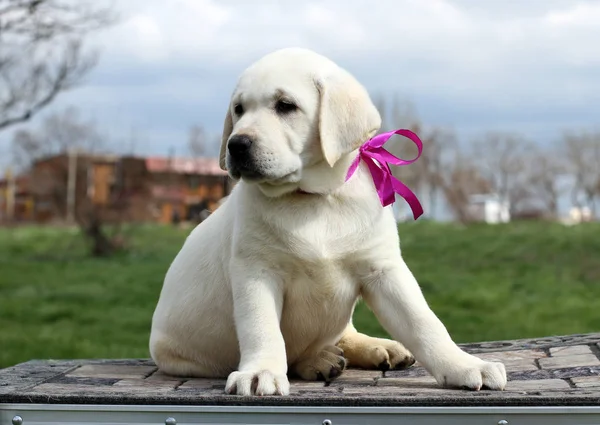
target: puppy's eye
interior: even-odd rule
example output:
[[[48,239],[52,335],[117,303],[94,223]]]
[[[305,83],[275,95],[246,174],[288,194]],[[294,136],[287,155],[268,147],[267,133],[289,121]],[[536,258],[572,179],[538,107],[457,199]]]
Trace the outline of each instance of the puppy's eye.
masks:
[[[237,116],[241,116],[244,112],[244,109],[242,105],[240,104],[236,104],[234,107],[234,112]]]
[[[288,101],[282,100],[278,100],[275,106],[276,111],[280,114],[287,114],[295,111],[299,108],[295,104]]]

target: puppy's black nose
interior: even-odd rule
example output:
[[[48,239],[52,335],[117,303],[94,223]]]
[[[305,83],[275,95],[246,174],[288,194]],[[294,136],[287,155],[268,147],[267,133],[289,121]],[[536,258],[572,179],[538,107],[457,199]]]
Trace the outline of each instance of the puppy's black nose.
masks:
[[[228,148],[229,152],[232,157],[242,157],[248,153],[252,144],[252,140],[249,136],[245,135],[235,135],[229,140],[228,144]]]

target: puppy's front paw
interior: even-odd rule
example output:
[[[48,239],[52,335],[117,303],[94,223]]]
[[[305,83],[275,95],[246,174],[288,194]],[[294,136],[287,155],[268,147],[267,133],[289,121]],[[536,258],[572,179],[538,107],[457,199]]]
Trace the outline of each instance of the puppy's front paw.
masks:
[[[244,372],[236,371],[231,373],[228,378],[226,383],[225,392],[229,394],[234,394],[246,396],[255,395],[259,396],[272,395],[289,395],[290,385],[286,375],[275,374],[267,370],[255,372]]]
[[[377,369],[385,371],[392,369],[404,369],[414,364],[415,360],[411,353],[399,342],[387,339],[371,337],[360,333],[352,333],[343,337],[337,345],[343,349],[350,367],[366,369]]]
[[[346,362],[343,350],[334,346],[328,346],[319,352],[313,355],[299,361],[292,366],[291,370],[302,379],[311,381],[318,380],[323,380],[327,382],[337,377],[342,373],[346,366]]]
[[[506,372],[504,364],[497,362],[488,362],[463,352],[444,370],[434,375],[439,384],[449,387],[454,387],[478,391],[483,388],[494,390],[502,390],[506,387],[507,379]]]

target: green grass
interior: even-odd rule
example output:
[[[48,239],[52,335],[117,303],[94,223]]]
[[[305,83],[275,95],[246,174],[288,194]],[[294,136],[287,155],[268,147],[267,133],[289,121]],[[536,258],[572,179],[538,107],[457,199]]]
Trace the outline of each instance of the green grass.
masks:
[[[520,223],[496,226],[477,225],[465,228],[455,225],[424,222],[400,226],[404,256],[420,283],[427,300],[458,342],[528,337],[600,331],[600,224],[591,224],[568,228],[557,224],[537,223]],[[95,259],[87,257],[81,237],[75,229],[26,227],[14,229],[0,229],[0,368],[35,358],[103,358],[146,357],[151,316],[167,269],[188,231],[169,227],[137,226],[131,230],[130,250],[109,259]],[[358,328],[373,335],[386,335],[365,305],[360,305],[355,314],[355,323]]]

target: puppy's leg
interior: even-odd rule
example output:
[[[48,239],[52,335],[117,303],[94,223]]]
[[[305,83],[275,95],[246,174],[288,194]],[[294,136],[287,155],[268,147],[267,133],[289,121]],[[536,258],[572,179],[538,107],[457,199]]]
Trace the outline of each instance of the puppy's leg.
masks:
[[[209,361],[196,354],[193,358],[182,355],[183,350],[178,346],[177,342],[162,332],[153,330],[151,335],[150,352],[153,359],[161,371],[169,375],[178,376],[209,378],[221,378],[226,376],[235,368],[235,364],[230,363],[226,360],[218,362]]]
[[[364,369],[378,369],[384,371],[391,369],[403,369],[412,365],[416,361],[411,353],[399,342],[387,339],[379,338],[375,338],[358,332],[350,321],[337,345],[340,348],[344,351],[344,355],[348,361],[348,366]]]
[[[452,340],[445,327],[429,307],[413,275],[399,254],[391,258],[380,258],[372,261],[370,270],[378,270],[363,281],[368,282],[363,287],[363,297],[383,325],[393,338],[402,342],[437,380],[440,385],[478,390],[485,386],[490,389],[503,390],[507,381],[505,368],[502,363],[484,361],[461,350]]]
[[[287,376],[287,363],[284,339],[280,329],[280,323],[283,300],[283,293],[280,280],[269,272],[269,268],[260,264],[233,260],[231,273],[235,323],[240,349],[240,361],[238,370],[230,374],[227,381],[225,391],[230,394],[247,395],[289,395],[289,382]]]
[[[297,362],[290,367],[290,372],[305,380],[310,380],[312,381],[319,380],[327,382],[336,378],[342,373],[346,366],[346,361],[343,350],[335,346],[326,346],[320,351],[306,356],[302,356],[302,359]]]

